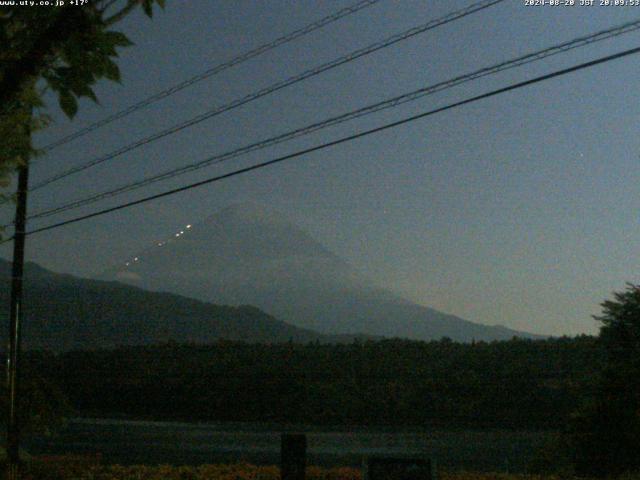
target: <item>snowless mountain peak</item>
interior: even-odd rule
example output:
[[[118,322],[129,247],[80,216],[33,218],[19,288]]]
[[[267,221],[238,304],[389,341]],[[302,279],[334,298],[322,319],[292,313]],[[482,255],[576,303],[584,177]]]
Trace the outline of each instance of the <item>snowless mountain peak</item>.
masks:
[[[242,203],[224,209],[193,226],[167,245],[150,249],[138,255],[138,259],[106,276],[150,290],[168,292],[198,299],[205,302],[235,305],[254,305],[290,324],[328,334],[347,334],[362,333],[375,336],[401,337],[428,340],[447,336],[456,340],[489,340],[510,338],[514,335],[530,336],[525,333],[475,323],[410,302],[389,291],[378,288],[292,221],[272,207],[253,203]]]

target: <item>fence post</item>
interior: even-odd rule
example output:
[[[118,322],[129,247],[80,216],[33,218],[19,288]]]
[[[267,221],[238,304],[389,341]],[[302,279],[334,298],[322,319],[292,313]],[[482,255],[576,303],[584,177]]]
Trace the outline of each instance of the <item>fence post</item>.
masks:
[[[302,434],[282,434],[281,439],[281,463],[280,467],[281,473],[281,480],[305,480],[306,458],[306,450],[307,444],[306,439],[306,435]]]

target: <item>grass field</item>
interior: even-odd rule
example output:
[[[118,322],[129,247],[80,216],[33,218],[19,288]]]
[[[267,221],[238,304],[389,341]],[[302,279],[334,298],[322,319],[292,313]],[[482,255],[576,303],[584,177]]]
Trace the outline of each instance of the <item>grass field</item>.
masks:
[[[258,466],[246,463],[191,466],[142,466],[102,465],[99,458],[78,456],[34,457],[23,480],[280,480],[279,468],[275,466]],[[536,475],[493,473],[484,473],[438,470],[438,480],[566,480],[566,478],[550,475]],[[363,480],[360,469],[349,467],[324,468],[310,465],[307,469],[307,480]],[[640,480],[640,476],[626,476],[623,480]]]
[[[32,461],[24,480],[280,480],[279,468],[275,466],[257,466],[249,464],[226,464],[191,466],[139,466],[104,465],[83,457],[43,457]],[[545,477],[532,475],[512,475],[497,473],[439,472],[439,480],[487,480],[491,479],[504,480],[550,480],[557,478],[549,476]],[[307,469],[307,480],[363,480],[360,469],[349,467],[325,468],[310,465]]]

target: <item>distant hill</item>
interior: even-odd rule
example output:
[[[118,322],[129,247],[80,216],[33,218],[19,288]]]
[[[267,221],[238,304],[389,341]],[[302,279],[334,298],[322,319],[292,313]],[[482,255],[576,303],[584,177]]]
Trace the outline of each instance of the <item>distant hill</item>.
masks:
[[[240,204],[223,210],[198,224],[186,226],[173,237],[136,254],[104,274],[105,279],[118,280],[154,291],[172,292],[210,302],[235,305],[252,304],[290,324],[328,334],[355,334],[428,340],[439,339],[444,336],[459,341],[510,339],[514,336],[529,338],[543,338],[539,336],[502,327],[478,324],[408,301],[389,291],[374,287],[345,262],[277,211],[260,205]]]
[[[352,337],[329,336],[293,326],[278,320],[255,307],[249,306],[236,307],[215,305],[173,294],[151,292],[120,283],[85,279],[51,272],[33,263],[27,263],[25,267],[25,320],[23,326],[23,343],[26,348],[45,348],[59,350],[102,348],[120,345],[139,345],[173,342],[211,343],[221,338],[263,343],[320,341],[325,342],[352,341]],[[5,305],[0,311],[0,341],[6,344],[8,319],[7,308],[10,298],[10,263],[0,259],[0,304]]]

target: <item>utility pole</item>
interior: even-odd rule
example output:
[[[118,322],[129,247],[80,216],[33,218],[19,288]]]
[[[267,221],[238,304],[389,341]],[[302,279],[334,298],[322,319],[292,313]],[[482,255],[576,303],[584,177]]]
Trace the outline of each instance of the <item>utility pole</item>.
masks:
[[[19,167],[18,172],[17,204],[16,208],[12,273],[12,284],[10,314],[10,330],[7,360],[8,419],[7,424],[7,455],[8,465],[7,476],[8,480],[17,480],[19,476],[20,460],[19,456],[20,434],[19,416],[20,398],[19,390],[21,345],[21,326],[23,314],[22,301],[26,219],[28,180],[29,169],[27,156],[25,164]]]

